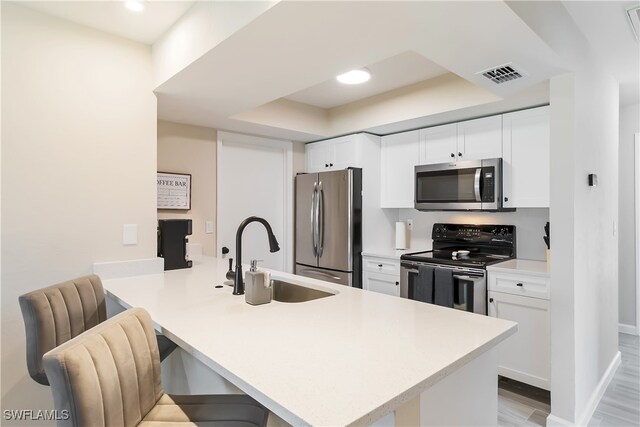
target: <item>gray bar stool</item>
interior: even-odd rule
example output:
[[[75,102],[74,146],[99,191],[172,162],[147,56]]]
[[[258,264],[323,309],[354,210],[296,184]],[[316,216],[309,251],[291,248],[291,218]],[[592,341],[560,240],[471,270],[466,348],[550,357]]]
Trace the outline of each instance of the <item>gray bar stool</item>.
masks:
[[[244,395],[203,395],[181,396],[165,394],[161,382],[159,353],[151,320],[147,312],[140,308],[133,308],[111,318],[45,354],[43,360],[45,371],[50,381],[56,410],[61,414],[69,414],[68,419],[58,421],[59,426],[190,426],[266,426],[268,411],[251,397]]]
[[[19,297],[19,301],[25,325],[27,366],[30,376],[37,382],[44,385],[49,385],[42,363],[42,356],[48,351],[106,320],[106,307],[102,283],[99,277],[95,275],[89,275],[30,292]],[[178,346],[164,335],[157,335],[158,346],[160,350],[160,359],[163,360]]]

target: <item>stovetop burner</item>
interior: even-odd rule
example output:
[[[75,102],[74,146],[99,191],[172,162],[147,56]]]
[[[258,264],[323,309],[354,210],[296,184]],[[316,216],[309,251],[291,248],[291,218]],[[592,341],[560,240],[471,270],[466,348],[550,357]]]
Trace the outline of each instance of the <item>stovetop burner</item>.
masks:
[[[401,260],[468,267],[483,268],[489,265],[504,261],[515,257],[515,226],[494,225],[434,224],[432,234],[434,250],[406,254],[401,256]]]

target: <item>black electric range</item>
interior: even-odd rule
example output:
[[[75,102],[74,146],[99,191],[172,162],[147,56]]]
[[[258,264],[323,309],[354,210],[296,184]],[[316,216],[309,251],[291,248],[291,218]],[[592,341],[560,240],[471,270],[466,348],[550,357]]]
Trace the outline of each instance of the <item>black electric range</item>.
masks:
[[[487,266],[516,257],[516,231],[513,225],[488,225],[448,224],[436,223],[432,229],[433,250],[406,254],[401,256],[400,296],[406,298],[428,303],[432,303],[479,314],[487,315]],[[438,298],[439,294],[446,295],[444,299]]]
[[[474,268],[481,268],[516,257],[516,236],[515,225],[480,225],[435,223],[432,230],[433,250],[405,254],[401,256],[401,261],[412,261],[422,263],[438,264]]]

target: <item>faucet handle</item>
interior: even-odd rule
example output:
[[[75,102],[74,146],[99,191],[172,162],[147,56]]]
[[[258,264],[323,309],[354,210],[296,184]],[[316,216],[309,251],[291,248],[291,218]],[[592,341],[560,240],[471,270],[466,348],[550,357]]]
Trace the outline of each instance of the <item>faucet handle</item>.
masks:
[[[258,262],[262,262],[265,260],[252,259],[250,262],[250,271],[253,272],[257,271],[257,264]]]

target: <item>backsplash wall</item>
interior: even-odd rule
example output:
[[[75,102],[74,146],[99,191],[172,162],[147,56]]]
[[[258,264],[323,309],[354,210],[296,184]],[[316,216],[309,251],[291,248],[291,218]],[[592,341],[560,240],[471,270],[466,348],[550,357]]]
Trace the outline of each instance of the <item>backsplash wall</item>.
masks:
[[[501,212],[497,213],[485,212],[423,212],[412,209],[399,209],[399,221],[406,221],[411,218],[414,222],[413,229],[409,231],[408,239],[412,248],[421,249],[431,245],[431,231],[434,223],[494,224],[516,225],[517,253],[518,258],[538,260],[546,260],[546,246],[543,240],[544,231],[543,227],[549,219],[549,208],[532,208],[530,209],[518,209],[514,212]]]

